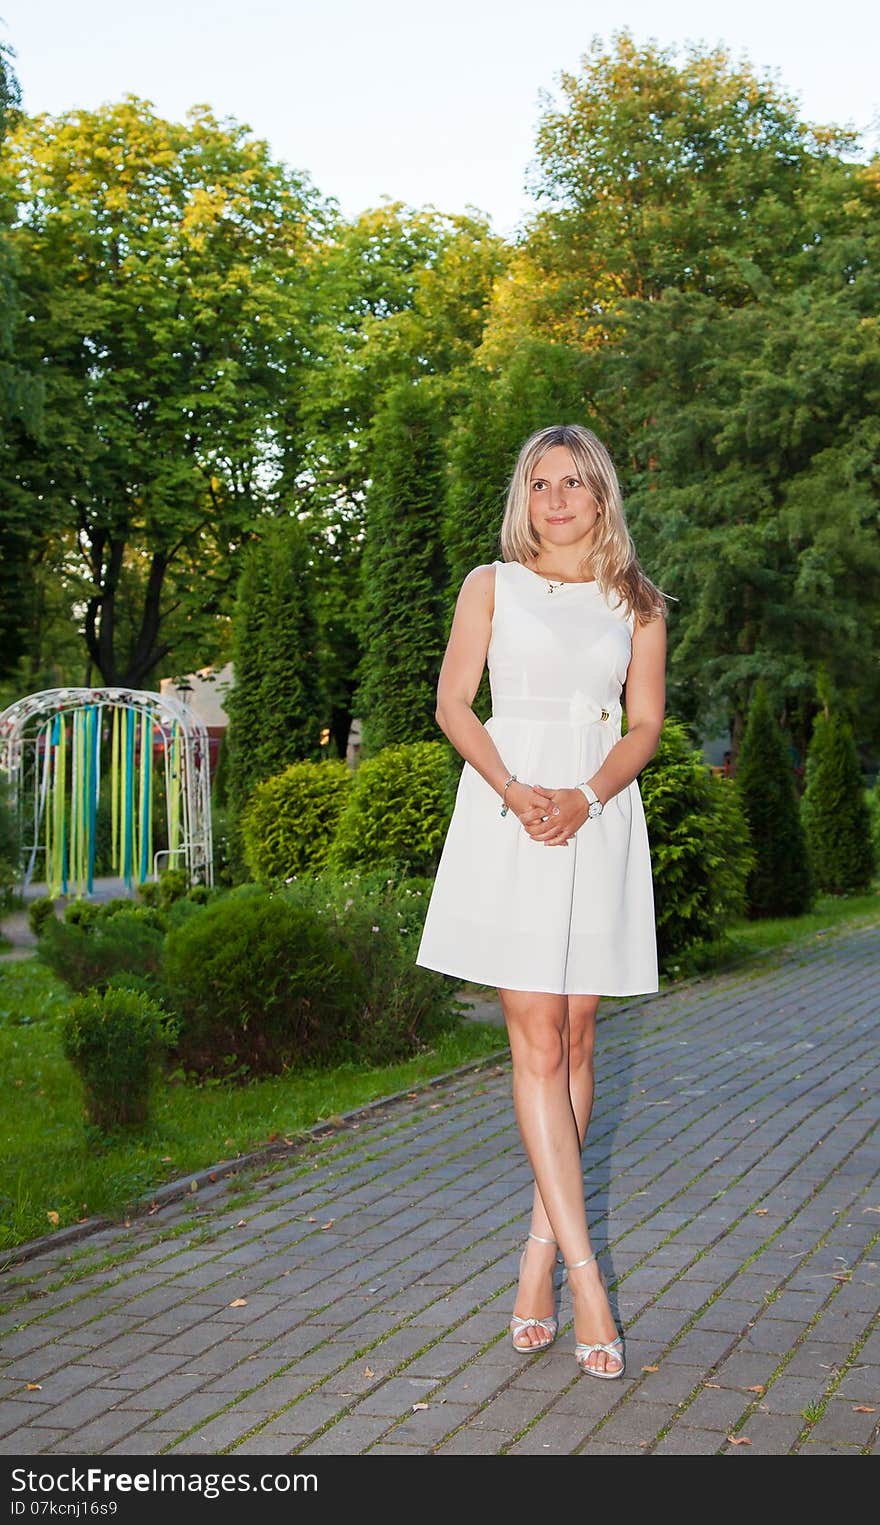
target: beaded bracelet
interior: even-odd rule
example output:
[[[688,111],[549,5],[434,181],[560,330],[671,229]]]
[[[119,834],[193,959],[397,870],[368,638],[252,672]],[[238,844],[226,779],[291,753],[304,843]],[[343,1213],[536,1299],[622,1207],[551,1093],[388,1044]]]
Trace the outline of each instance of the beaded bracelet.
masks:
[[[509,805],[506,800],[506,796],[507,790],[512,782],[517,781],[517,776],[513,773],[506,781],[502,795],[503,803],[500,813],[503,818],[509,812]]]

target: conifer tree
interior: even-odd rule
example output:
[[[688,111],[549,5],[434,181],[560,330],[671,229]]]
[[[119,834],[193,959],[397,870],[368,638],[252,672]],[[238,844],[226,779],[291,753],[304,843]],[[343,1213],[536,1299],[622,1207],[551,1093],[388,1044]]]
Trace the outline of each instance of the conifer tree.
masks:
[[[441,511],[445,480],[445,397],[443,387],[428,377],[394,385],[385,396],[372,431],[373,480],[368,492],[361,600],[363,653],[359,669],[354,711],[362,718],[362,756],[372,755],[389,744],[438,739],[435,716],[437,683],[445,642],[443,599],[447,574],[441,531]]]
[[[851,726],[845,719],[826,710],[816,715],[806,759],[806,784],[801,811],[811,865],[817,888],[835,894],[859,893],[869,888],[875,868],[875,855],[861,769]]]
[[[747,881],[748,914],[754,918],[804,914],[811,907],[814,896],[813,882],[797,797],[790,749],[771,709],[765,684],[760,680],[756,685],[737,762],[736,782],[749,826],[756,861]]]
[[[320,757],[321,687],[316,658],[316,625],[308,562],[308,544],[303,530],[295,519],[273,521],[262,536],[249,547],[237,594],[233,647],[234,682],[226,702],[229,716],[227,789],[229,801],[237,815],[256,784],[282,771],[290,762]]]
[[[305,530],[295,518],[284,518],[275,523],[268,538],[267,620],[261,638],[262,659],[261,698],[263,717],[262,779],[275,776],[295,761],[321,759],[320,739],[324,716],[321,674],[318,652],[318,634],[309,546]]]
[[[262,633],[266,624],[268,596],[268,568],[265,542],[259,538],[252,541],[245,554],[243,568],[239,579],[233,618],[233,681],[225,702],[229,723],[224,745],[228,748],[226,789],[228,800],[235,814],[239,812],[253,787],[262,778],[258,756],[261,732]]]

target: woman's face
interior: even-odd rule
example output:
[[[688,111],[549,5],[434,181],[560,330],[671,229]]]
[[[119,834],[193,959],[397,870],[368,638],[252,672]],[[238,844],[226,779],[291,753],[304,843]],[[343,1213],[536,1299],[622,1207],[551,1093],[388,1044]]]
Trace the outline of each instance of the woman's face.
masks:
[[[589,536],[599,516],[599,504],[579,475],[573,459],[567,448],[561,445],[552,447],[536,463],[531,474],[529,493],[529,510],[532,527],[544,545],[556,547],[572,546]]]

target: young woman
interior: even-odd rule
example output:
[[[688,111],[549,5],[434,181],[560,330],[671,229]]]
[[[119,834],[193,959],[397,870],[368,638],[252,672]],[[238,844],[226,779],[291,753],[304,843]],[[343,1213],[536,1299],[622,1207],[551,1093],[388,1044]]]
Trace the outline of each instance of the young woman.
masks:
[[[553,1280],[557,1248],[562,1251],[573,1301],[576,1358],[582,1372],[605,1379],[623,1376],[625,1359],[601,1272],[590,1246],[580,1158],[593,1100],[593,1047],[599,997],[648,993],[658,990],[656,937],[649,843],[637,775],[656,751],[665,710],[666,608],[663,595],[640,568],[628,530],[614,467],[605,446],[585,427],[570,425],[545,428],[525,441],[513,472],[501,532],[503,560],[472,569],[462,584],[438,684],[437,722],[465,761],[429,905],[416,963],[498,989],[512,1047],[514,1114],[535,1179],[530,1232],[522,1258],[511,1335],[515,1348],[528,1353],[551,1345],[558,1331]],[[484,726],[471,707],[488,658],[493,713]],[[621,737],[623,684],[628,731]]]

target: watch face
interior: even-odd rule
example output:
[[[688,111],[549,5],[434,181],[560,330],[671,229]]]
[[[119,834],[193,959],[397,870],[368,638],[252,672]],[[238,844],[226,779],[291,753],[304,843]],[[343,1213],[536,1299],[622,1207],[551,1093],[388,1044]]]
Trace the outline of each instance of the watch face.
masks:
[[[588,814],[590,818],[595,818],[601,815],[603,810],[602,802],[596,801],[590,804]]]

